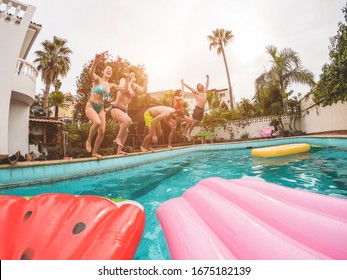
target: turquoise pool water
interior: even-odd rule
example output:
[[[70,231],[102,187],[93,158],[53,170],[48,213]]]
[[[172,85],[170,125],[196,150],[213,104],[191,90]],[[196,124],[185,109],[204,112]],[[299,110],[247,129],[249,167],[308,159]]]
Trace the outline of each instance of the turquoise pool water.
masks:
[[[271,159],[265,159],[255,158],[250,155],[250,149],[197,152],[169,159],[136,166],[118,171],[82,178],[47,184],[34,185],[25,187],[2,189],[0,194],[29,195],[51,192],[78,194],[92,194],[109,197],[119,197],[136,200],[145,207],[146,215],[146,225],[143,237],[136,255],[134,259],[170,259],[163,233],[155,214],[157,207],[164,201],[181,195],[185,190],[194,185],[202,179],[215,176],[231,179],[245,177],[258,177],[270,182],[280,184],[288,187],[304,189],[314,192],[347,198],[347,151],[343,150],[325,148],[313,149],[308,153],[304,153],[291,156]]]

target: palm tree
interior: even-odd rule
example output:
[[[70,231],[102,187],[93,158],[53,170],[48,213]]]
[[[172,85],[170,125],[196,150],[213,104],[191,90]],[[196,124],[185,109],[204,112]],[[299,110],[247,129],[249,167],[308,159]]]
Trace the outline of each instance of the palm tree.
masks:
[[[69,55],[73,52],[66,46],[67,40],[58,38],[59,37],[54,36],[53,41],[46,40],[41,43],[43,50],[39,50],[35,52],[36,58],[33,63],[39,63],[37,68],[41,73],[41,77],[43,82],[45,83],[44,100],[43,108],[48,115],[49,94],[51,85],[57,80],[58,76],[65,77],[70,69],[70,60]]]
[[[229,91],[230,101],[231,110],[235,109],[234,108],[232,92],[230,77],[230,75],[227,62],[224,48],[234,36],[232,35],[232,31],[230,31],[222,29],[217,29],[213,31],[212,30],[212,35],[208,35],[207,38],[210,42],[209,48],[210,50],[213,48],[217,48],[217,55],[222,54],[227,75]]]
[[[278,85],[273,83],[269,78],[268,73],[263,73],[257,78],[255,82],[256,92],[255,96],[253,98],[255,107],[260,115],[282,114],[283,112],[282,100],[280,90]]]
[[[49,107],[54,106],[55,110],[55,118],[58,118],[59,107],[60,108],[64,110],[69,108],[69,106],[65,103],[66,99],[64,94],[62,92],[58,91],[54,91],[50,94]]]
[[[55,109],[55,118],[58,118],[59,108],[63,109],[64,110],[68,109],[70,107],[64,102],[66,101],[66,97],[60,90],[60,88],[62,84],[60,80],[58,79],[54,82],[54,86],[55,90],[52,92],[51,92],[49,100],[49,107],[52,107],[52,105]]]
[[[278,87],[282,98],[282,104],[284,113],[287,113],[287,106],[288,94],[287,89],[290,84],[295,83],[299,83],[306,84],[311,86],[315,86],[314,77],[312,72],[302,67],[300,59],[298,53],[289,48],[286,48],[280,51],[275,47],[270,45],[265,48],[267,52],[271,58],[272,66],[270,70],[263,73],[256,81],[256,88],[257,90],[265,86],[263,84],[271,84],[276,87]]]

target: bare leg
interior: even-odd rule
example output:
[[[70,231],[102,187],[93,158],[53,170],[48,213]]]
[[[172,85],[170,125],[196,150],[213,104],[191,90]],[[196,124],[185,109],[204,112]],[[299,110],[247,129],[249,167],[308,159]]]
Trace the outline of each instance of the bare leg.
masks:
[[[99,112],[101,123],[99,127],[98,132],[93,149],[92,154],[93,157],[97,157],[98,159],[102,158],[100,157],[102,156],[97,153],[100,146],[103,140],[105,134],[106,122],[105,113],[103,109]]]
[[[188,129],[192,123],[193,121],[190,117],[186,116],[185,116],[181,125],[184,125],[185,123],[185,126],[182,134],[185,136],[188,130]]]
[[[144,152],[148,152],[148,147],[150,144],[152,139],[152,135],[150,134],[149,134],[146,136],[145,137],[140,147],[141,151]]]
[[[117,154],[122,154],[126,155],[127,153],[123,151],[122,150],[125,143],[127,139],[128,135],[128,129],[131,124],[131,120],[129,117],[129,121],[121,125],[122,135],[118,135],[117,140],[116,140],[118,145],[117,152]],[[122,144],[119,144],[119,137],[120,139],[120,143]]]
[[[86,140],[86,144],[85,142],[87,152],[92,152],[92,148],[91,146],[92,140],[99,128],[102,122],[98,113],[95,111],[90,102],[88,102],[86,106],[85,113],[89,120],[91,120],[93,124],[92,125],[89,131],[88,139]]]
[[[177,128],[171,128],[170,135],[169,133],[168,140],[168,148],[171,149],[172,149],[172,142],[176,129]]]
[[[192,123],[187,124],[185,131],[183,134],[183,136],[185,136],[189,142],[191,140],[191,136],[190,135],[192,130],[195,125],[194,122],[190,122]]]
[[[184,121],[187,122],[187,123],[182,134],[183,136],[187,138],[188,141],[191,141],[191,132],[194,126],[195,126],[195,122],[190,118],[191,117],[185,116]]]
[[[92,140],[96,133],[98,129],[99,125],[97,124],[93,124],[90,129],[89,132],[88,138],[85,143],[87,152],[89,152],[89,154],[92,150],[91,144]]]
[[[115,140],[115,141],[117,145],[117,154],[120,155],[126,155],[127,153],[122,151],[124,145],[126,141],[128,134],[128,129],[131,124],[132,121],[130,117],[125,113],[121,110],[117,108],[113,108],[111,111],[111,114],[113,118],[118,120],[119,126],[120,127],[119,132]]]

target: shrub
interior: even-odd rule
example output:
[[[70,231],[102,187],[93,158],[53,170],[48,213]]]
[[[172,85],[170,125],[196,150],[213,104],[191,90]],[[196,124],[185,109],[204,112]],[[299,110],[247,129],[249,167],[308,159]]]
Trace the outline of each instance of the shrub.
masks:
[[[241,136],[241,139],[249,139],[249,133],[245,132],[247,133],[243,133]]]

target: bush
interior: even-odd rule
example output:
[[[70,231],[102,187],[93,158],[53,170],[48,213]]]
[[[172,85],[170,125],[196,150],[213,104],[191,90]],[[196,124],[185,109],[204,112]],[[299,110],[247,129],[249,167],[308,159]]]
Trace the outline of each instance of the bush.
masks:
[[[47,150],[48,155],[47,156],[47,160],[52,160],[63,159],[64,156],[63,151],[60,147],[56,146],[57,147],[48,147]]]
[[[249,139],[249,133],[244,133],[241,135],[241,139]]]

